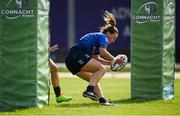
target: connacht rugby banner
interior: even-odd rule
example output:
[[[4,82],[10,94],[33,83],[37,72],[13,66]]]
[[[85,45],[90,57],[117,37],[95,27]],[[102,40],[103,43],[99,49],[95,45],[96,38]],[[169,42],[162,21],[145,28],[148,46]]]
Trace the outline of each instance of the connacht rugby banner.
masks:
[[[131,51],[131,94],[132,98],[137,98],[135,97],[150,99],[157,99],[161,98],[168,99],[172,99],[174,96],[174,74],[175,60],[174,58],[175,48],[175,1],[173,0],[132,0],[132,9],[131,7],[132,13],[132,22]]]
[[[7,110],[19,107],[37,107],[35,106],[41,107],[48,104],[49,90],[49,83],[48,54],[48,41],[49,43],[48,19],[49,5],[48,0],[0,0],[0,110]]]

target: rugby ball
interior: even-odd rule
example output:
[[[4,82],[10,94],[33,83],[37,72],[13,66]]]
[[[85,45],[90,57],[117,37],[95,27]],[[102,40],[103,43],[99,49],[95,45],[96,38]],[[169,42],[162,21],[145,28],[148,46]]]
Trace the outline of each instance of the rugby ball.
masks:
[[[124,68],[128,61],[128,59],[126,55],[122,54],[118,55],[113,59],[113,60],[110,65],[111,70],[117,72],[115,71],[119,71]],[[124,62],[121,64],[115,64],[115,63],[117,59],[122,59]]]

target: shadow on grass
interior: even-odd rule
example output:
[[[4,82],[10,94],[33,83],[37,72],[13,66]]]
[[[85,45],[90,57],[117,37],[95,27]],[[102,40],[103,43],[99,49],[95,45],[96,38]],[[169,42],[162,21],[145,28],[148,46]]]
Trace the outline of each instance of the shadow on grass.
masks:
[[[115,100],[111,102],[118,104],[126,104],[137,103],[141,103],[150,101],[161,100],[159,99],[150,99],[136,98],[129,98],[127,99]]]
[[[99,102],[93,102],[91,103],[77,103],[63,104],[59,104],[55,107],[67,107],[72,108],[85,107],[92,107],[90,106],[94,107],[95,106],[99,106],[100,105]]]
[[[16,107],[12,108],[8,107],[0,107],[0,112],[15,112],[20,110],[24,110],[29,108],[33,108],[31,107]]]
[[[161,99],[151,99],[137,98],[129,98],[125,99],[115,100],[111,101],[112,103],[118,106],[118,104],[127,104],[138,103],[142,103],[152,101],[159,100]],[[91,107],[97,106],[101,106],[103,105],[99,104],[99,102],[94,102],[90,103],[75,103],[65,104],[67,103],[63,104],[59,104],[55,107],[67,107],[72,108],[85,107],[89,107],[93,106]]]

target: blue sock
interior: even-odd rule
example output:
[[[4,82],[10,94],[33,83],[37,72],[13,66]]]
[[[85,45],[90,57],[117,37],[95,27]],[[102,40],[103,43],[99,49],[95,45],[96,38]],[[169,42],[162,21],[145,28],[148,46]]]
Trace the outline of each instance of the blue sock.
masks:
[[[106,103],[108,101],[103,97],[102,96],[99,100],[100,103]]]
[[[86,91],[89,92],[93,92],[94,90],[94,86],[90,85],[88,85]]]

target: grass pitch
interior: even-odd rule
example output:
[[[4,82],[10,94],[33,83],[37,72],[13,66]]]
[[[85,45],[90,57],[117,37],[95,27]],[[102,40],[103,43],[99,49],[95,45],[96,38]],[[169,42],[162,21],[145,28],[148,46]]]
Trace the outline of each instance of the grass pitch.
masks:
[[[77,77],[78,78],[61,78],[60,81],[62,89],[65,94],[73,97],[73,100],[68,102],[64,103],[57,104],[55,101],[55,96],[51,86],[51,92],[50,105],[46,107],[40,108],[17,109],[13,111],[7,112],[0,112],[0,116],[7,115],[26,115],[24,116],[31,115],[52,115],[59,116],[57,115],[78,116],[87,115],[91,116],[96,115],[102,116],[103,115],[115,116],[124,115],[162,115],[162,116],[169,115],[180,115],[180,109],[179,111],[180,105],[180,79],[176,79],[175,82],[175,99],[169,101],[159,100],[145,101],[135,100],[131,100],[130,97],[130,79],[122,78],[119,79],[115,78],[103,78],[100,83],[101,83],[102,88],[106,97],[111,99],[112,102],[116,104],[116,106],[112,106],[110,107],[106,106],[102,106],[98,103],[89,99],[82,97],[82,92],[85,90],[87,83]]]

